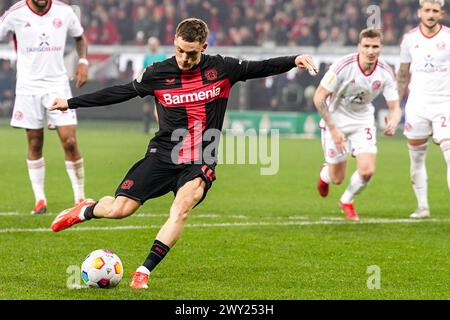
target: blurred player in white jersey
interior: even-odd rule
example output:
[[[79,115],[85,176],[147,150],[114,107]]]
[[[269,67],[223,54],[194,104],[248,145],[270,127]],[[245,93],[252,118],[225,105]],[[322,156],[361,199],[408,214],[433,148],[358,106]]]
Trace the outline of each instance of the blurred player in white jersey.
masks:
[[[326,163],[321,169],[318,181],[318,191],[322,197],[327,197],[329,190],[329,184],[341,184],[345,179],[348,155],[356,156],[357,169],[353,174],[347,188],[341,198],[339,205],[348,220],[358,221],[359,217],[352,203],[356,195],[362,191],[371,179],[375,170],[377,148],[373,101],[381,92],[384,96],[389,110],[384,133],[393,136],[401,118],[401,113],[394,73],[387,63],[379,58],[383,41],[381,32],[374,29],[363,29],[360,34],[357,53],[348,55],[335,62],[324,76],[314,96],[314,103],[322,117],[321,123],[322,131],[322,144]]]
[[[76,86],[80,87],[86,82],[88,70],[87,51],[87,44],[83,35],[84,31],[77,16],[71,7],[59,1],[53,0],[24,0],[18,2],[8,9],[0,18],[0,39],[5,37],[9,32],[13,35],[15,47],[17,52],[17,73],[16,96],[11,125],[13,127],[26,129],[28,144],[27,166],[32,187],[35,197],[35,206],[31,214],[41,214],[47,212],[47,201],[44,190],[45,164],[42,153],[43,145],[43,139],[44,117],[49,129],[56,128],[65,152],[66,168],[71,181],[74,193],[74,201],[77,202],[84,199],[84,169],[83,160],[78,149],[76,138],[76,128],[77,120],[75,110],[70,110],[63,112],[57,110],[53,111],[48,110],[55,98],[61,96],[71,98],[71,92],[63,58],[67,35],[75,39],[77,53],[80,59],[75,74]]]
[[[435,143],[439,144],[447,164],[447,183],[450,191],[450,28],[443,26],[438,22],[444,17],[444,0],[420,0],[420,6],[418,13],[420,20],[419,26],[404,35],[401,45],[401,62],[397,78],[400,99],[404,96],[411,72],[412,77],[409,86],[410,91],[405,109],[405,122],[404,133],[407,138],[410,158],[410,172],[412,185],[418,202],[418,207],[409,217],[418,219],[429,217],[430,213],[428,201],[428,187],[425,161],[427,149],[428,138],[432,136]]]

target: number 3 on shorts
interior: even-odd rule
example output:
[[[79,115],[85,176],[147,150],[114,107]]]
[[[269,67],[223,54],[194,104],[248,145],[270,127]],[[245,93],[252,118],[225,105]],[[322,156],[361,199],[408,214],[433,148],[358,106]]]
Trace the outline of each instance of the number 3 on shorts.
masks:
[[[365,128],[366,134],[366,139],[368,140],[372,140],[373,136],[371,132],[371,128]]]

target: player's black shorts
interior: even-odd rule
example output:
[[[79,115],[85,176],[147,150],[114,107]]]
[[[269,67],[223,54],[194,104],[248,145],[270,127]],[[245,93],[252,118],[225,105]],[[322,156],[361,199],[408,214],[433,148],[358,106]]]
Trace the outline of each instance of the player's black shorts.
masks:
[[[214,166],[203,164],[172,164],[161,161],[156,155],[150,154],[133,165],[115,192],[115,196],[124,196],[138,201],[142,204],[149,199],[156,198],[164,195],[171,191],[176,195],[177,191],[186,183],[200,176],[206,182],[206,187],[202,198],[197,205],[204,200],[209,189],[215,179],[215,175]]]

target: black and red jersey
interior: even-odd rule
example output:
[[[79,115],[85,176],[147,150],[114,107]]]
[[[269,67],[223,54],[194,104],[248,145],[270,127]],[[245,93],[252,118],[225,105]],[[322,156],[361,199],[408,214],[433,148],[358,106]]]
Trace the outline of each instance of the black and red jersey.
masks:
[[[218,55],[214,56],[202,54],[200,63],[188,71],[179,70],[175,57],[154,64],[146,69],[143,74],[129,84],[110,87],[93,93],[72,98],[68,100],[69,108],[89,107],[113,104],[131,99],[137,96],[144,97],[150,95],[155,97],[159,119],[159,130],[149,144],[148,153],[154,153],[160,156],[163,161],[174,163],[181,163],[204,162],[212,164],[216,161],[216,149],[225,114],[229,94],[232,86],[239,81],[270,76],[286,72],[295,67],[295,56],[274,58],[261,61],[247,61]]]

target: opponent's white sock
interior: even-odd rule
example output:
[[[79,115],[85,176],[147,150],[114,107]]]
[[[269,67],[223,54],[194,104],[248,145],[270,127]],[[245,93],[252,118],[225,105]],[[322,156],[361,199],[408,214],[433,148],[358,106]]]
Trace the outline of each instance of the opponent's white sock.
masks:
[[[410,175],[413,189],[415,193],[417,200],[418,204],[418,208],[429,209],[428,199],[427,186],[427,175],[425,163],[426,157],[427,147],[427,143],[422,145],[414,146],[408,144],[410,159]]]
[[[348,186],[341,198],[340,201],[343,203],[349,203],[353,201],[354,197],[358,194],[366,187],[370,180],[369,181],[365,181],[362,177],[356,169],[351,178]]]
[[[440,144],[440,146],[442,151],[444,155],[445,160],[447,164],[447,179],[449,191],[450,191],[450,140],[447,140]]]
[[[84,165],[83,158],[76,161],[65,161],[66,169],[70,179],[72,186],[74,194],[74,203],[78,203],[80,199],[85,199],[84,186]]]
[[[328,184],[330,183],[329,170],[329,166],[325,164],[320,172],[320,177],[322,181]]]
[[[27,159],[27,164],[29,176],[34,194],[36,204],[40,199],[46,200],[44,189],[45,175],[45,162],[43,156],[39,159],[35,160],[31,160]]]

